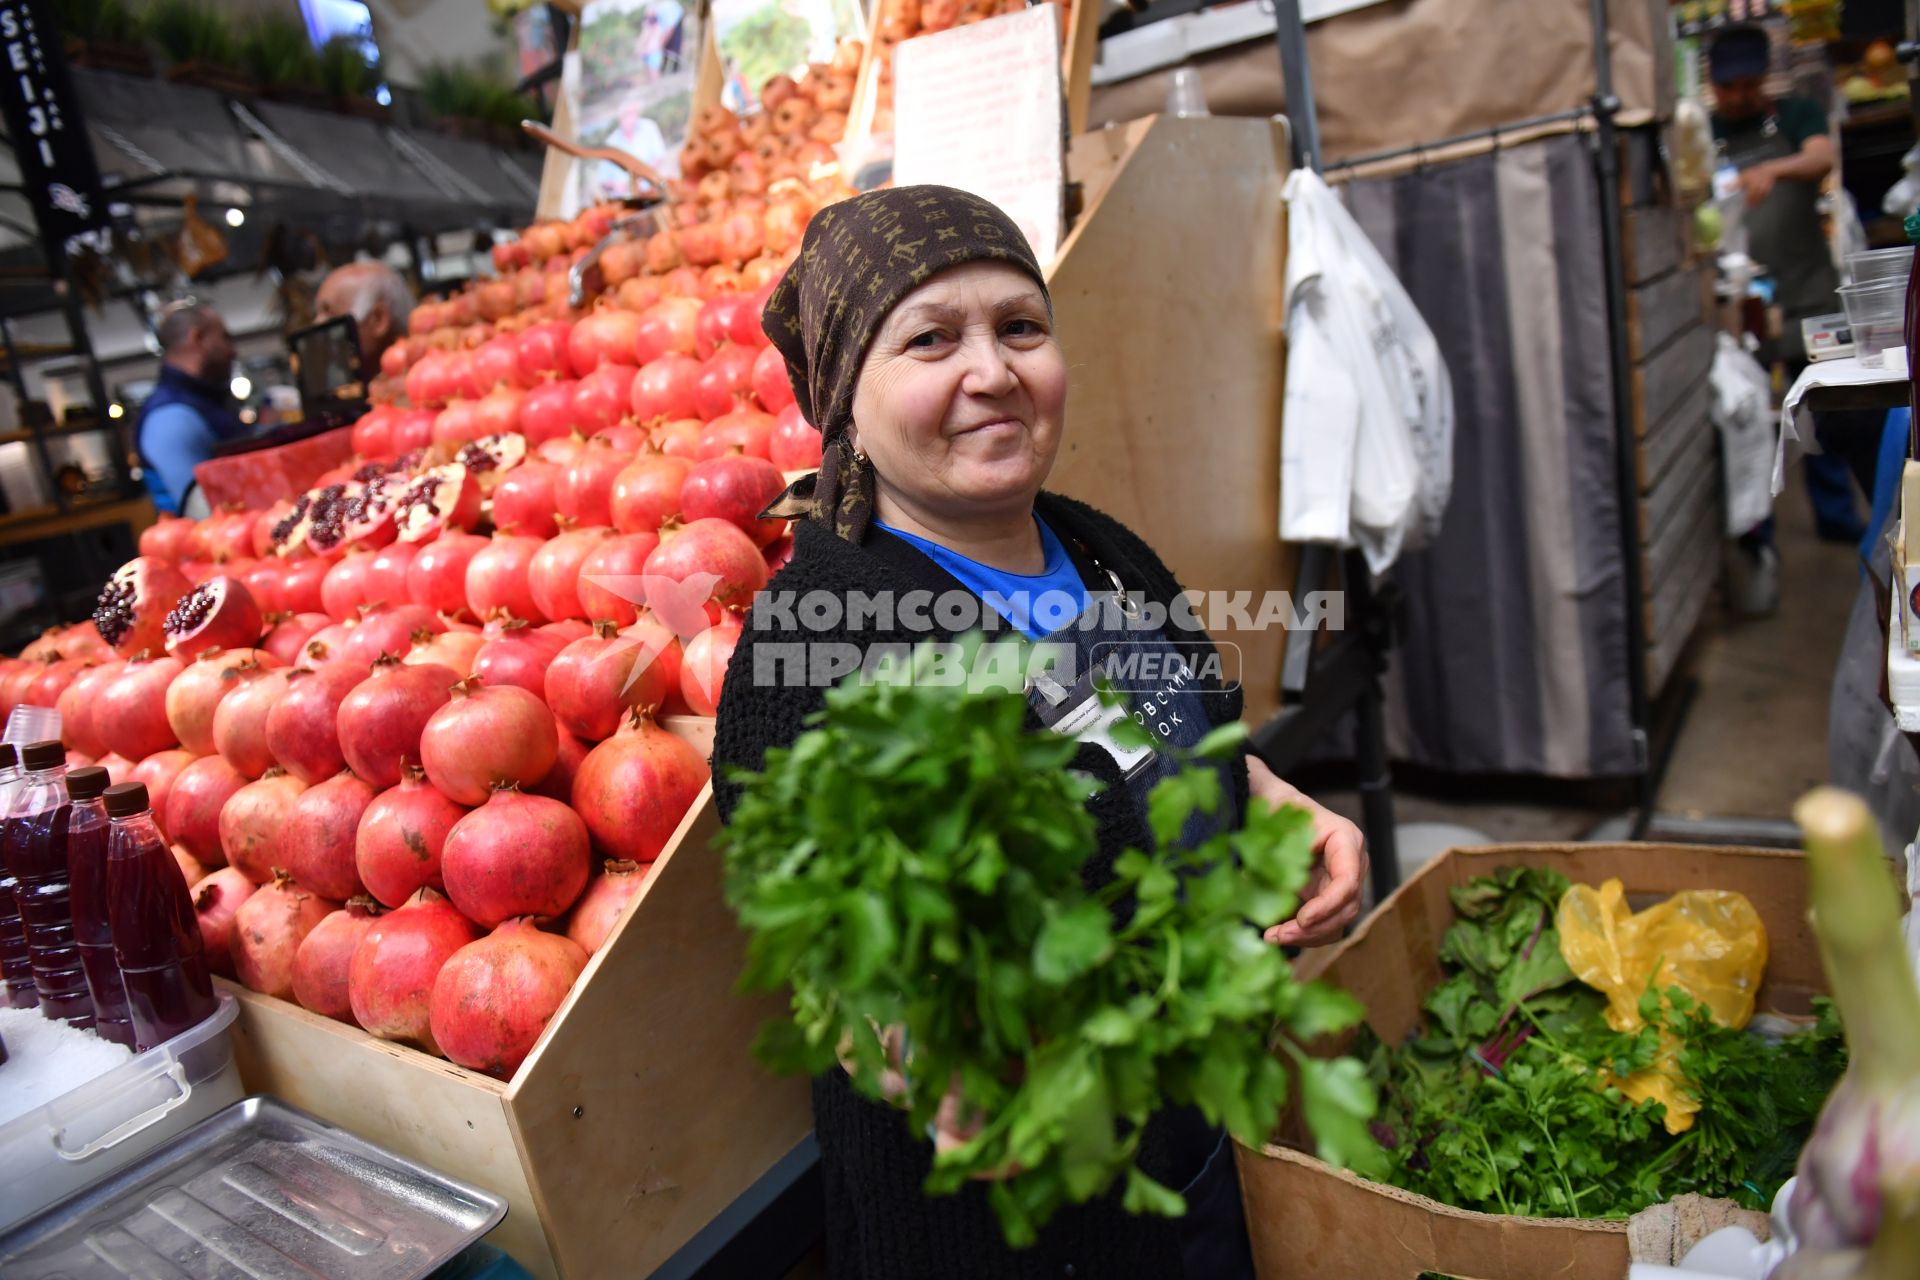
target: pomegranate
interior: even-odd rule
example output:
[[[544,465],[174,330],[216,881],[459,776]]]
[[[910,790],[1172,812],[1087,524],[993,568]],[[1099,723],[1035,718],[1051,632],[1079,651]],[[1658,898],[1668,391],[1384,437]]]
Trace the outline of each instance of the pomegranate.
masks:
[[[611,499],[614,483],[635,455],[617,448],[610,442],[597,438],[565,468],[555,488],[556,506],[560,514],[586,526],[611,526]]]
[[[450,616],[458,616],[467,613],[466,573],[469,563],[488,543],[487,539],[463,532],[449,531],[422,546],[407,570],[407,596],[411,602]]]
[[[513,388],[521,386],[525,377],[520,369],[518,357],[518,341],[514,335],[501,334],[482,344],[475,352],[474,363],[478,379],[484,388],[489,390],[500,387]],[[512,288],[508,285],[509,297]]]
[[[489,929],[513,916],[559,917],[579,898],[589,876],[589,833],[580,816],[562,802],[506,787],[495,790],[483,805],[464,816],[449,832],[442,853],[441,870],[450,900],[468,918]]]
[[[680,527],[662,526],[662,543],[649,557],[642,572],[649,577],[670,579],[728,607],[745,608],[750,604],[753,594],[768,583],[767,567],[752,539],[729,522],[711,517],[695,520]]]
[[[615,478],[609,497],[609,512],[613,526],[623,533],[656,533],[664,521],[680,514],[684,482],[693,465],[689,460],[660,453],[642,453],[632,460]]]
[[[596,620],[609,620],[622,626],[631,624],[636,618],[638,605],[644,603],[642,574],[647,557],[657,548],[659,540],[656,533],[638,532],[609,537],[594,546],[580,565],[576,586],[582,616]]]
[[[360,488],[347,499],[343,513],[345,539],[351,545],[370,550],[391,544],[397,536],[395,518],[397,503],[406,477],[377,470],[366,477]]]
[[[750,375],[750,386],[756,400],[766,411],[778,414],[787,407],[795,405],[795,397],[785,360],[777,347],[765,346],[756,356]]]
[[[263,625],[272,625],[264,618],[281,610],[281,584],[286,569],[276,558],[258,561],[249,567],[240,575],[240,579],[263,612]]]
[[[400,540],[406,542],[427,542],[450,528],[469,532],[478,521],[481,511],[481,494],[477,481],[464,465],[450,463],[429,469],[410,484],[402,495],[395,513]]]
[[[364,891],[355,863],[355,835],[362,815],[377,793],[375,789],[349,771],[345,771],[307,789],[296,798],[276,844],[275,856],[297,880],[324,896],[342,901]]]
[[[344,661],[345,647],[351,637],[355,621],[333,623],[313,635],[304,648],[301,660],[303,665],[316,666],[333,661]]]
[[[325,612],[336,620],[343,621],[357,617],[360,609],[366,602],[366,580],[373,556],[365,551],[347,555],[334,562],[322,582],[321,597]]]
[[[270,708],[263,728],[266,747],[275,762],[304,785],[314,785],[338,773],[346,765],[336,727],[339,708],[348,694],[368,677],[368,665],[345,660],[336,660],[290,671],[285,692]]]
[[[695,387],[695,405],[699,416],[710,421],[741,408],[752,396],[752,371],[758,353],[750,348],[727,344],[703,362]]]
[[[349,966],[349,999],[354,1020],[369,1033],[382,1038],[407,1043],[431,1053],[439,1053],[431,1032],[429,1014],[431,995],[438,972],[453,954],[480,936],[480,930],[441,895],[424,888],[401,907],[376,919],[355,947]]]
[[[648,434],[634,423],[623,420],[600,428],[592,433],[588,443],[600,440],[617,451],[632,455],[647,443]]]
[[[461,465],[466,466],[479,485],[483,494],[491,494],[504,477],[527,461],[528,449],[525,437],[510,428],[507,432],[486,434],[465,444],[456,459]]]
[[[345,549],[347,509],[351,495],[346,483],[333,483],[317,490],[305,518],[306,527],[305,542],[308,550],[315,556],[326,558],[338,555]]]
[[[63,736],[68,744],[84,753],[97,758],[109,750],[95,723],[95,713],[102,690],[125,670],[125,660],[114,659],[80,672],[56,701],[56,707],[62,715]]]
[[[606,860],[603,873],[592,880],[568,918],[566,934],[588,954],[597,952],[625,916],[630,904],[638,898],[651,873],[654,864],[643,865],[627,860]]]
[[[724,344],[730,340],[730,328],[736,312],[744,305],[748,305],[748,299],[736,294],[726,294],[707,299],[696,314],[695,329],[695,354],[702,360],[708,359]]]
[[[655,662],[638,638],[620,636],[613,623],[602,621],[595,634],[572,642],[556,656],[546,674],[546,698],[558,723],[584,740],[597,742],[613,735],[630,709],[655,712],[666,699],[666,664]]]
[[[155,753],[140,761],[129,773],[129,780],[143,783],[147,788],[151,809],[161,830],[165,833],[164,822],[160,820],[164,813],[166,800],[179,773],[196,758],[192,752],[176,748]]]
[[[569,379],[544,383],[527,392],[521,403],[520,428],[530,444],[536,447],[546,442],[566,437],[573,430],[576,383]]]
[[[496,527],[506,531],[534,537],[549,538],[557,532],[555,491],[562,469],[548,462],[530,461],[502,478],[493,495],[493,519]]]
[[[288,689],[289,675],[286,669],[277,668],[260,673],[228,693],[216,706],[213,721],[213,739],[215,750],[249,780],[260,777],[275,761],[265,737],[268,714]]]
[[[344,646],[343,653],[345,660],[367,666],[383,653],[403,658],[410,652],[413,636],[420,631],[436,634],[446,629],[446,625],[434,611],[422,605],[408,603],[395,605],[381,605],[366,610]]]
[[[184,594],[165,618],[162,625],[167,651],[183,658],[193,658],[209,650],[247,648],[257,643],[262,633],[262,613],[247,586],[232,576],[214,576]]]
[[[160,652],[165,642],[164,621],[179,599],[187,594],[193,584],[172,564],[142,556],[127,562],[114,572],[100,594],[92,616],[100,637],[121,656],[128,657],[143,651]]]
[[[544,634],[555,637],[562,646],[594,633],[592,626],[582,619],[565,619],[541,625],[538,630]]]
[[[583,378],[589,376],[603,364],[630,366],[638,362],[635,350],[641,319],[637,314],[608,307],[585,316],[574,324],[567,343],[572,366]]]
[[[711,421],[702,433],[697,453],[702,460],[720,457],[738,451],[758,458],[769,458],[774,418],[756,409],[739,408]]]
[[[784,520],[760,518],[760,513],[785,490],[785,482],[778,468],[763,458],[734,453],[697,463],[686,476],[681,496],[683,520],[690,521],[711,517],[721,519],[738,527],[762,548],[784,533]]]
[[[564,436],[542,442],[536,449],[537,460],[553,463],[564,471],[586,448],[587,438],[578,431],[573,431]],[[556,493],[559,484],[556,479]]]
[[[654,430],[652,444],[665,456],[693,461],[699,459],[704,430],[703,424],[696,418],[665,423]]]
[[[164,829],[172,842],[183,847],[207,867],[216,868],[225,864],[220,831],[221,813],[228,800],[249,781],[223,757],[214,755],[197,758],[177,774],[168,797]]]
[[[185,669],[179,659],[170,657],[135,658],[101,688],[93,719],[95,733],[111,753],[135,761],[175,745],[178,739],[167,716],[167,692],[170,685]]]
[[[408,582],[408,574],[412,563],[422,549],[418,543],[393,543],[375,552],[365,571],[363,590],[365,603],[370,606],[411,604]]]
[[[636,336],[635,354],[639,364],[651,363],[670,353],[692,356],[696,348],[696,328],[700,305],[698,301],[688,297],[670,297],[657,304],[642,316]]]
[[[424,886],[443,891],[440,866],[446,836],[467,811],[427,783],[424,771],[409,764],[399,785],[378,794],[362,815],[355,838],[355,861],[358,874],[374,897],[387,906],[399,906]]]
[[[516,618],[510,618],[495,626],[490,623],[485,643],[474,657],[471,675],[490,685],[515,685],[544,700],[546,670],[567,642],[527,625]]]
[[[279,865],[278,841],[296,800],[308,785],[275,765],[259,779],[245,784],[228,798],[220,810],[217,825],[220,846],[229,866],[240,871],[256,884],[271,880],[274,866]]]
[[[402,661],[410,665],[436,664],[447,668],[463,678],[471,672],[473,661],[486,642],[486,638],[476,630],[450,630],[438,635],[425,632],[417,632],[411,649]]]
[[[742,631],[742,617],[738,612],[727,611],[714,626],[695,636],[686,643],[680,675],[680,689],[689,708],[695,715],[714,716],[719,703],[725,673]]]
[[[637,712],[620,731],[595,747],[582,762],[574,780],[572,804],[589,829],[596,848],[611,857],[649,863],[662,851],[708,779],[708,765],[690,745]]]
[[[543,544],[530,563],[528,573],[528,586],[538,612],[551,620],[585,619],[587,615],[577,591],[582,566],[593,550],[615,535],[611,529],[603,525],[576,529],[563,517],[567,526],[556,536]]]
[[[599,368],[575,382],[572,404],[573,423],[577,430],[590,434],[617,422],[631,410],[632,385],[636,378],[636,370],[629,366],[608,364]]]
[[[316,924],[296,949],[291,974],[292,996],[301,1006],[317,1014],[351,1024],[353,1020],[349,993],[350,962],[359,942],[370,929],[383,908],[367,896],[356,896]]]
[[[548,620],[533,597],[528,578],[531,563],[544,543],[541,539],[517,535],[497,534],[472,557],[466,568],[466,594],[468,607],[483,618],[502,609],[516,617],[538,622]]]
[[[557,730],[558,750],[554,767],[544,779],[533,789],[534,793],[570,804],[573,779],[592,744],[585,742],[564,728]]]
[[[296,954],[303,940],[337,907],[280,872],[268,883],[261,886],[242,903],[235,918],[232,939],[232,958],[237,979],[249,989],[282,999],[292,998],[292,973]]]
[[[572,379],[576,373],[571,357],[569,337],[572,326],[565,322],[556,321],[534,325],[519,335],[515,342],[518,365],[523,378],[529,383],[553,379]]]
[[[396,453],[403,453],[428,447],[432,441],[432,430],[438,415],[431,409],[422,407],[404,414],[394,424],[392,435],[392,446]]]
[[[323,582],[332,566],[329,561],[311,558],[293,561],[284,569],[281,578],[279,604],[296,616],[325,613],[325,603],[322,593]]]
[[[57,707],[60,696],[72,682],[90,664],[84,658],[56,658],[45,663],[43,669],[28,686],[23,698],[25,704],[51,708]]]
[[[420,734],[435,710],[449,699],[449,689],[460,678],[447,668],[431,665],[406,665],[384,655],[374,663],[371,675],[351,690],[341,704],[337,717],[339,743],[352,772],[378,790],[398,785],[405,761],[419,762]]]
[[[235,976],[232,947],[236,916],[241,907],[255,892],[255,884],[238,870],[228,867],[213,872],[190,888],[208,967],[214,973],[231,979]]]
[[[392,406],[381,405],[373,408],[359,418],[351,429],[351,446],[355,454],[364,458],[376,458],[390,454],[393,423],[400,414]]]
[[[212,869],[207,867],[185,849],[177,844],[170,844],[169,851],[180,871],[184,882],[189,885],[198,883],[209,875]],[[96,764],[106,767],[105,759]]]
[[[587,961],[587,952],[569,938],[541,931],[530,919],[505,921],[489,935],[466,946],[449,958],[436,977],[430,1005],[430,1023],[435,1042],[452,1062],[503,1080],[511,1079],[567,996]]]
[[[454,802],[472,807],[485,803],[494,787],[505,785],[534,787],[553,769],[558,748],[554,715],[537,695],[512,684],[485,686],[475,676],[454,684],[449,701],[435,711],[421,734],[420,755],[426,772],[434,787]]]
[[[768,439],[768,457],[775,467],[784,472],[819,469],[823,446],[820,434],[806,420],[796,404],[791,403],[777,411],[772,431]]]
[[[700,362],[688,356],[671,353],[651,362],[641,369],[632,386],[630,406],[633,417],[643,423],[692,417],[697,415],[695,387],[701,369]]]
[[[173,564],[180,559],[185,541],[192,532],[194,524],[192,520],[162,513],[156,523],[141,531],[138,540],[140,557]]]

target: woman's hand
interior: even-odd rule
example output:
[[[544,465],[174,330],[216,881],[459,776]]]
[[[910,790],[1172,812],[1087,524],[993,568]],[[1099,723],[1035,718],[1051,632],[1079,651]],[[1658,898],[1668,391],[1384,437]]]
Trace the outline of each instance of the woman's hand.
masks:
[[[1363,835],[1355,824],[1325,808],[1277,776],[1256,756],[1248,755],[1250,798],[1276,808],[1291,802],[1312,815],[1317,862],[1302,893],[1302,903],[1294,918],[1268,929],[1264,936],[1269,943],[1302,947],[1326,945],[1339,940],[1345,927],[1359,915],[1362,889],[1368,873],[1368,856]]]

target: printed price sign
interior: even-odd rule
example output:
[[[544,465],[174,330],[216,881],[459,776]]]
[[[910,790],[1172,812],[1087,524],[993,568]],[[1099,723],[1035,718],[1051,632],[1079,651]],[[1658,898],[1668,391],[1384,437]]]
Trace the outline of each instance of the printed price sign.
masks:
[[[62,38],[44,0],[0,0],[0,58],[5,60],[0,79],[0,105],[20,171],[25,196],[33,208],[51,267],[59,271],[68,239],[101,228],[108,222],[98,171],[64,60]]]

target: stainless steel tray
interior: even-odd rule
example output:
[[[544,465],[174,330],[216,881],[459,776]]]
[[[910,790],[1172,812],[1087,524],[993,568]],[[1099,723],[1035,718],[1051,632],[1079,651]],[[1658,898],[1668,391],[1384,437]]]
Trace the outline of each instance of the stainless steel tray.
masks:
[[[416,1280],[457,1255],[505,1217],[505,1199],[402,1159],[270,1097],[260,1095],[235,1104],[128,1168],[0,1237],[0,1274],[11,1280],[257,1280]]]

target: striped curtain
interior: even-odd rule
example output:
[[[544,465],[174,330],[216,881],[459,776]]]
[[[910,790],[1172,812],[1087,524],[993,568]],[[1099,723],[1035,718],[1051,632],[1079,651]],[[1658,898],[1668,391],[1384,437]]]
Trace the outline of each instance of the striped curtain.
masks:
[[[1596,177],[1585,136],[1566,135],[1388,177],[1358,179],[1343,186],[1350,209],[1397,274],[1438,338],[1451,372],[1457,411],[1452,499],[1441,532],[1429,548],[1404,556],[1393,572],[1407,599],[1407,630],[1393,656],[1388,695],[1390,744],[1395,758],[1451,772],[1600,777],[1634,772],[1613,395]]]

